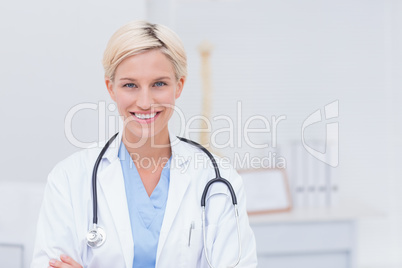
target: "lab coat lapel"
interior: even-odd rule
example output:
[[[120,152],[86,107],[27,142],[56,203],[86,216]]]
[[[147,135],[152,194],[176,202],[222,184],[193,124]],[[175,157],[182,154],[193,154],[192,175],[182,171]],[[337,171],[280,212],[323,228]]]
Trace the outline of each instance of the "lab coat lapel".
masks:
[[[170,171],[170,180],[169,191],[163,222],[161,229],[158,246],[157,253],[157,263],[164,246],[166,240],[175,218],[179,210],[181,203],[189,184],[190,180],[189,176],[187,175],[185,171],[190,161],[188,156],[182,143],[170,134],[170,138],[172,147],[172,157]]]
[[[120,160],[117,156],[118,147],[121,141],[121,134],[116,139],[113,147],[108,150],[106,156],[111,162],[107,167],[98,172],[98,182],[108,204],[118,234],[126,265],[129,268],[132,266],[132,262],[134,255],[134,244],[133,244],[130,220],[127,203],[125,190],[124,181]]]

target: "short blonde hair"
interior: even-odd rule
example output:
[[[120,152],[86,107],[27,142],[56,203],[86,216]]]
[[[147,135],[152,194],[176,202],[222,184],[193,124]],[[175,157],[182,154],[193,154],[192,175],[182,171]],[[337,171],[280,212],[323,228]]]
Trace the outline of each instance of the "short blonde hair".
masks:
[[[146,21],[133,21],[128,23],[120,28],[113,34],[106,47],[103,58],[103,65],[106,77],[113,81],[117,66],[126,58],[152,49],[158,49],[167,56],[167,58],[171,61],[174,68],[176,80],[187,76],[187,57],[182,42],[176,33],[166,26],[158,24],[152,24]]]

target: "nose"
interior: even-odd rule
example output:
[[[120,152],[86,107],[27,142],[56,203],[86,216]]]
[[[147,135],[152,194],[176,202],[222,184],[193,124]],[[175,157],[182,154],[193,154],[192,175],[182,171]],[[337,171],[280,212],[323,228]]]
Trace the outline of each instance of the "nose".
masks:
[[[143,110],[149,110],[151,107],[152,102],[152,98],[151,93],[149,88],[142,88],[139,93],[137,100],[137,106]]]

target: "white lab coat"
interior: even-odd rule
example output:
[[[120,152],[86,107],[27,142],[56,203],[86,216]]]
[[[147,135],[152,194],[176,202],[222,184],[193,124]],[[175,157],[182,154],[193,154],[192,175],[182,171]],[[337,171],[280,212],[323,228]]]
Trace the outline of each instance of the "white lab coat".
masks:
[[[103,156],[98,171],[97,185],[98,193],[98,223],[106,232],[106,242],[99,248],[89,248],[86,243],[86,235],[92,224],[93,211],[92,204],[92,184],[91,180],[94,164],[101,148],[84,149],[59,162],[49,174],[43,202],[39,216],[34,254],[31,268],[43,268],[48,266],[48,261],[53,258],[59,259],[60,254],[67,254],[85,267],[102,268],[132,268],[133,258],[135,254],[123,177],[118,151],[122,137],[120,133]],[[156,259],[156,267],[179,268],[208,267],[203,250],[201,211],[200,201],[202,193],[207,182],[215,177],[214,171],[206,155],[200,150],[170,135],[172,150],[169,191],[165,213],[160,233]],[[235,218],[230,195],[225,185],[221,183],[216,183],[211,186],[208,196],[206,209],[207,251],[214,267],[226,267],[234,262],[238,255],[238,243]],[[238,267],[256,267],[257,263],[255,237],[250,227],[246,211],[246,201],[242,180],[233,167],[220,163],[221,176],[230,181],[237,195],[241,236],[242,256]],[[191,224],[194,223],[194,229],[190,233]]]

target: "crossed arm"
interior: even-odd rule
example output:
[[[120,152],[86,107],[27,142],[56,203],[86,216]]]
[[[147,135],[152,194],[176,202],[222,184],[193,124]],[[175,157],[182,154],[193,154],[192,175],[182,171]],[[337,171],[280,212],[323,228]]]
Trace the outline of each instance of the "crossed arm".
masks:
[[[49,267],[62,268],[83,268],[80,264],[75,261],[70,257],[66,255],[62,254],[60,257],[60,261],[53,259],[49,261]]]

